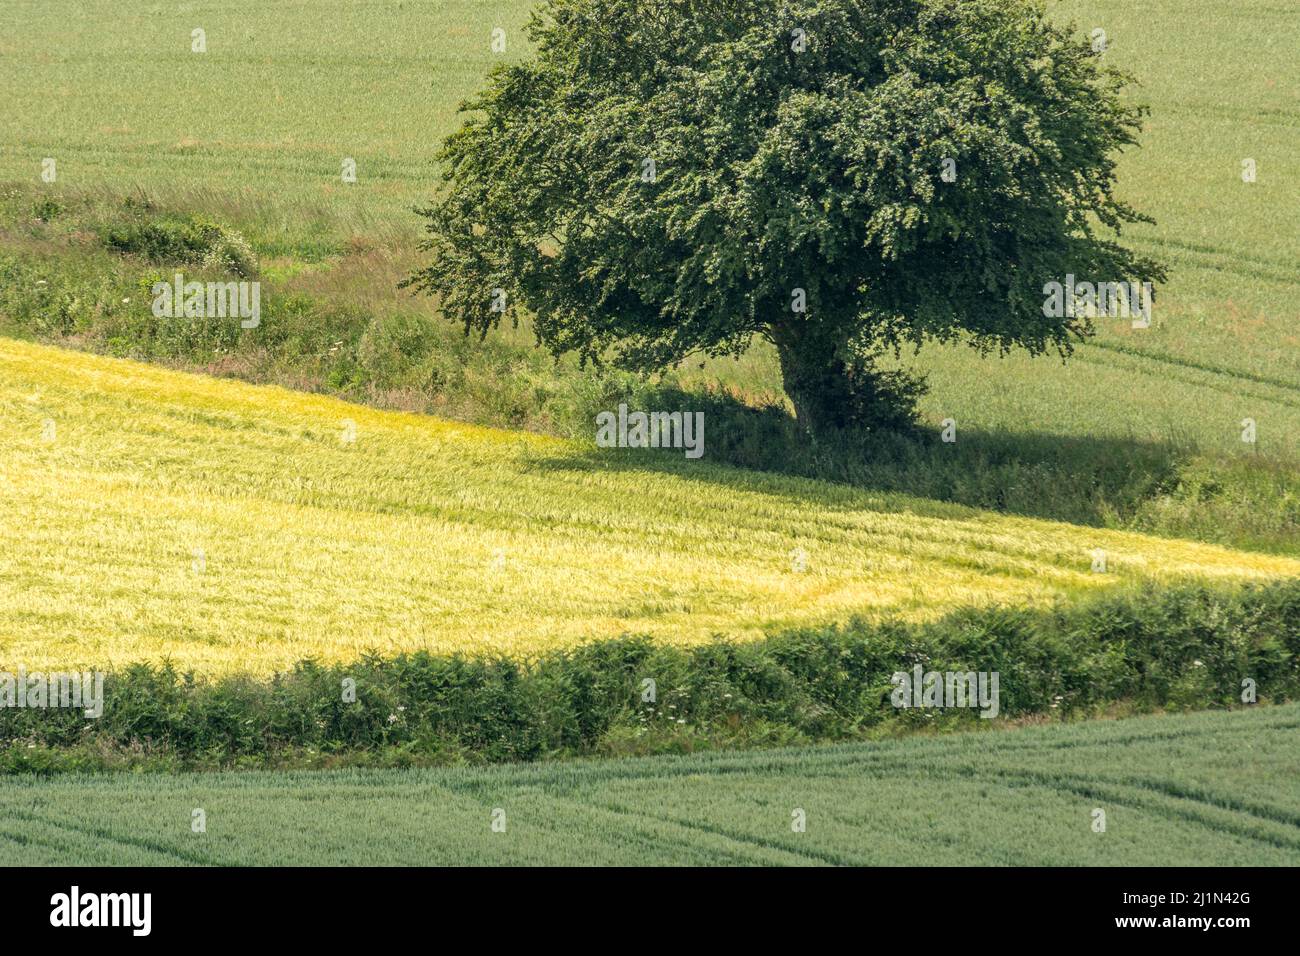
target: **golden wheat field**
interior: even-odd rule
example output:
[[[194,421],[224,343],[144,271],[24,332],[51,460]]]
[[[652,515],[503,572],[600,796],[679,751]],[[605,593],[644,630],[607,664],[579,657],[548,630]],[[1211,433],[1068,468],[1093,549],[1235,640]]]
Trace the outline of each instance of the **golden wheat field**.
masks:
[[[593,451],[552,439],[355,406],[318,396],[203,377],[125,361],[0,339],[0,667],[111,666],[167,659],[201,674],[272,671],[307,657],[336,661],[373,649],[525,655],[589,639],[634,632],[673,642],[752,638],[782,626],[838,620],[857,613],[929,619],[964,605],[1048,601],[1092,589],[1188,575],[1243,578],[1300,574],[1300,562],[1204,545],[997,515],[915,499],[686,462],[676,450]],[[1093,572],[1094,548],[1106,553],[1106,573]]]

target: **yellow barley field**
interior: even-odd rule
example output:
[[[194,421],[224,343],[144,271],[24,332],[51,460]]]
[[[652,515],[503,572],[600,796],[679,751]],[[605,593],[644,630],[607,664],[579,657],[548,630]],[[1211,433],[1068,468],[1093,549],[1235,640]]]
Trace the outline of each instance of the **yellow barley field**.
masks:
[[[265,674],[307,657],[337,662],[370,650],[530,654],[595,638],[636,632],[677,643],[753,638],[784,626],[841,620],[855,613],[929,619],[969,604],[1045,602],[1095,589],[1191,575],[1240,578],[1298,575],[1300,562],[1193,543],[997,515],[923,500],[712,466],[704,462],[686,462],[679,450],[588,450],[554,439],[348,405],[329,398],[175,372],[158,367],[0,339],[0,668],[108,667],[166,659],[205,675],[236,671]],[[1093,549],[1106,552],[1107,573],[1092,572]]]

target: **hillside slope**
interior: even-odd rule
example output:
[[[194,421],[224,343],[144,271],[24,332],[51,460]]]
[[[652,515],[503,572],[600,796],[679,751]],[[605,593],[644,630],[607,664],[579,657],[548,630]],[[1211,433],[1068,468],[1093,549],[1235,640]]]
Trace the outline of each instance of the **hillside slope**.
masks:
[[[1004,516],[922,500],[685,461],[682,451],[635,449],[590,453],[554,439],[348,405],[333,399],[187,374],[142,364],[0,339],[0,670],[169,659],[202,672],[268,672],[309,656],[337,662],[371,649],[525,653],[628,632],[686,644],[721,635],[749,639],[780,626],[838,620],[857,612],[927,620],[966,605],[1042,603],[1108,587],[1191,576],[1244,579],[1300,575],[1300,562],[1180,541]],[[1094,548],[1106,552],[1106,574],[1092,572]]]
[[[456,107],[478,90],[491,67],[528,55],[523,27],[535,0],[506,0],[490,5],[467,0],[381,0],[360,6],[348,0],[260,5],[224,0],[203,5],[208,52],[191,53],[192,14],[102,0],[14,0],[0,9],[0,84],[10,93],[0,105],[6,136],[0,155],[0,181],[35,186],[58,199],[83,193],[136,194],[225,218],[277,253],[332,247],[343,260],[330,274],[305,276],[299,284],[309,292],[411,309],[390,292],[404,272],[419,222],[408,210],[433,193],[435,143],[459,124]],[[1056,21],[1074,23],[1081,38],[1100,28],[1107,42],[1104,63],[1132,73],[1141,84],[1131,95],[1152,108],[1140,147],[1120,159],[1121,195],[1158,220],[1127,234],[1138,250],[1165,258],[1172,270],[1149,330],[1110,320],[1065,370],[1051,358],[983,359],[963,347],[930,346],[910,362],[930,374],[934,388],[924,405],[928,422],[954,416],[966,431],[1004,429],[1029,436],[1088,435],[1117,440],[1187,437],[1227,455],[1267,452],[1294,462],[1300,453],[1300,276],[1294,267],[1300,248],[1295,222],[1300,93],[1293,66],[1297,30],[1294,5],[1273,0],[1052,0],[1044,5]],[[760,348],[741,362],[709,361],[700,379],[727,378],[751,391],[780,393],[776,362]],[[363,235],[397,256],[342,255]],[[1240,421],[1249,416],[1260,424],[1257,446],[1242,445]],[[48,157],[58,162],[57,184],[40,182],[41,162]],[[357,160],[358,182],[341,183],[342,158]],[[497,26],[508,34],[507,50],[494,54],[490,37]],[[22,246],[29,215],[2,240]],[[1243,182],[1242,163],[1255,162],[1257,181]]]

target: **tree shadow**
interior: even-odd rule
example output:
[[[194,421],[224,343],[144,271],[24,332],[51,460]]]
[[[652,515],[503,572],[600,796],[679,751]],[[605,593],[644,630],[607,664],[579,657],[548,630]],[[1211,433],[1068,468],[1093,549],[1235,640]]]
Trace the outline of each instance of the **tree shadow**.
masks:
[[[630,471],[662,473],[752,491],[825,500],[825,493],[783,478],[809,478],[869,491],[894,493],[990,511],[1095,526],[1113,524],[1132,517],[1152,498],[1170,493],[1178,487],[1180,471],[1197,452],[1189,443],[1144,441],[1135,438],[1072,436],[1045,432],[963,428],[952,442],[944,442],[937,431],[920,429],[911,434],[842,433],[830,440],[812,441],[781,406],[754,407],[721,390],[687,391],[673,387],[656,387],[638,394],[630,410],[704,413],[703,457],[688,461],[682,448],[598,448],[594,446],[585,455],[532,459],[531,467],[562,471]]]

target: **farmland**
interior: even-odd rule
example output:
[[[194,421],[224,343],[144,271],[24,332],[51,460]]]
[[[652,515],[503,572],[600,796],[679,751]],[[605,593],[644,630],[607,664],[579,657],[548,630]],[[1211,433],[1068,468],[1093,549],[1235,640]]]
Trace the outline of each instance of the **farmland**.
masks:
[[[6,436],[0,530],[0,665],[46,668],[166,659],[208,675],[238,668],[263,675],[307,656],[334,662],[370,650],[532,654],[590,639],[637,633],[689,644],[721,635],[745,639],[785,626],[829,623],[856,613],[929,620],[962,607],[1004,603],[1044,604],[1110,587],[1195,577],[1239,581],[1300,576],[1300,561],[1187,542],[1003,516],[923,500],[689,462],[680,452],[628,449],[619,458],[599,457],[559,440],[352,406],[330,398],[201,377],[137,363],[0,340],[0,428]],[[1094,551],[1105,554],[1105,573],[1094,571]]]
[[[594,395],[652,398],[643,383],[593,375],[535,353],[526,326],[468,344],[439,318],[436,305],[395,289],[418,263],[416,205],[435,189],[434,146],[457,122],[455,110],[493,65],[526,55],[527,0],[488,5],[470,2],[354,4],[327,0],[307,6],[215,3],[194,14],[103,2],[78,4],[10,3],[1,15],[0,78],[8,91],[0,180],[0,332],[65,344],[491,425],[590,439]],[[1142,146],[1120,156],[1120,194],[1158,219],[1129,229],[1128,241],[1171,265],[1148,330],[1106,319],[1066,365],[1053,357],[980,357],[963,346],[931,345],[899,361],[928,375],[932,387],[921,408],[927,425],[956,420],[958,446],[894,461],[875,448],[848,451],[832,462],[813,461],[784,436],[746,435],[730,421],[713,431],[710,457],[748,467],[784,470],[1013,513],[1296,554],[1300,546],[1300,348],[1296,348],[1298,235],[1276,224],[1295,217],[1297,91],[1289,67],[1285,10],[1260,0],[1225,8],[1208,0],[1161,0],[1136,7],[1120,0],[1072,0],[1047,4],[1053,17],[1107,32],[1106,62],[1138,77],[1136,96],[1152,108]],[[209,217],[246,235],[262,259],[261,281],[275,321],[240,337],[200,324],[184,333],[152,329],[140,283],[167,269],[109,252],[97,237],[139,217],[122,206]],[[784,402],[772,350],[758,342],[743,357],[689,360],[663,380],[691,391],[717,381],[746,403]],[[342,183],[338,168],[345,157],[357,162],[357,182]],[[56,183],[39,181],[45,157],[58,161]],[[192,53],[190,32],[205,29],[207,53]],[[505,52],[490,48],[496,26],[506,31]],[[1242,181],[1244,159],[1256,161],[1257,181]],[[1241,441],[1246,418],[1256,422],[1256,442]],[[1208,59],[1231,67],[1207,72]]]
[[[961,343],[933,344],[890,360],[929,377],[921,435],[814,447],[793,430],[774,352],[760,341],[733,357],[697,356],[647,379],[535,350],[527,322],[472,340],[397,284],[423,263],[416,207],[437,188],[436,148],[492,67],[526,57],[529,0],[316,0],[294,3],[11,0],[0,9],[0,640],[0,670],[107,669],[109,699],[102,722],[9,708],[0,713],[0,853],[30,864],[1277,864],[1300,864],[1297,668],[1300,639],[1300,93],[1294,74],[1295,11],[1275,0],[1049,0],[1051,17],[1106,34],[1105,62],[1139,79],[1130,95],[1151,106],[1141,144],[1119,157],[1119,196],[1157,220],[1125,231],[1126,243],[1169,264],[1149,329],[1107,319],[1070,357],[980,356]],[[151,284],[182,270],[206,281],[232,277],[193,236],[244,249],[264,302],[260,325],[152,315]],[[1003,717],[898,712],[887,703],[890,672],[920,662],[1003,674]],[[705,454],[593,447],[593,415],[619,406],[705,411]],[[1232,712],[1126,717],[1141,711],[1239,707],[1244,681],[1259,682],[1261,705]],[[339,684],[359,675],[362,694],[344,707]],[[640,697],[647,675],[659,681],[659,703]],[[955,444],[934,435],[951,418]]]
[[[0,852],[6,860],[28,864],[243,865],[528,865],[1300,865],[1300,752],[1293,743],[1300,728],[1300,707],[1289,705],[1244,712],[1141,718],[877,744],[479,769],[273,774],[67,776],[53,781],[0,783]],[[794,810],[804,810],[806,831],[793,832]],[[1105,832],[1093,832],[1094,810],[1105,812]],[[192,830],[194,810],[203,810],[205,833]],[[504,812],[504,833],[490,828],[495,810]]]
[[[524,55],[528,1],[357,4],[335,0],[310,5],[210,4],[199,15],[100,0],[87,4],[19,0],[1,12],[0,80],[8,92],[0,180],[37,185],[42,158],[59,160],[57,193],[147,192],[163,203],[222,214],[270,248],[313,258],[325,249],[343,253],[350,237],[367,237],[387,248],[391,261],[377,263],[372,255],[337,255],[328,269],[353,296],[375,294],[365,276],[380,267],[400,278],[417,226],[408,209],[433,188],[432,146],[456,125],[455,106],[473,93],[492,64]],[[1151,112],[1142,146],[1121,158],[1122,195],[1155,216],[1158,225],[1132,228],[1135,248],[1168,258],[1172,278],[1159,297],[1152,329],[1135,330],[1111,321],[1066,369],[1053,359],[982,359],[960,348],[928,348],[916,359],[935,383],[925,411],[932,422],[954,415],[965,428],[1151,440],[1186,437],[1228,456],[1262,451],[1293,459],[1300,450],[1300,356],[1296,230],[1278,226],[1295,218],[1300,170],[1294,151],[1300,92],[1293,80],[1287,8],[1261,0],[1225,6],[1212,0],[1072,0],[1047,4],[1054,17],[1108,33],[1107,62],[1136,74]],[[774,359],[761,349],[741,361],[719,360],[693,372],[700,380],[722,376],[754,394],[776,393]],[[1239,421],[1248,416],[1260,422],[1259,448],[1242,448]],[[338,178],[344,157],[357,159],[359,181],[346,187]],[[190,30],[201,25],[208,32],[208,53],[190,53]],[[508,33],[505,54],[491,52],[491,32],[498,25]],[[1257,182],[1243,183],[1240,163],[1249,157],[1257,163]],[[304,287],[334,293],[336,285],[317,273]]]

